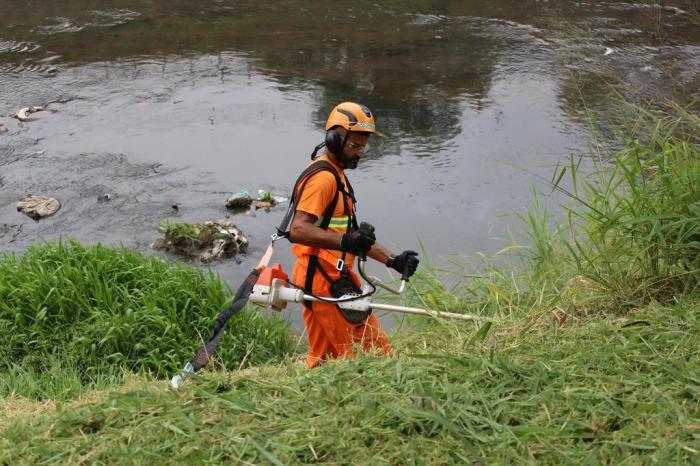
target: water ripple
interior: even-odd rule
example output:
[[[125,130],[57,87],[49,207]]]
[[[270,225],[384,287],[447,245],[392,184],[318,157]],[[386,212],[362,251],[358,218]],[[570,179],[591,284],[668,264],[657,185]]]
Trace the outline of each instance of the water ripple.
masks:
[[[42,47],[38,44],[30,42],[18,42],[10,40],[0,40],[0,54],[5,53],[31,53],[41,48]]]

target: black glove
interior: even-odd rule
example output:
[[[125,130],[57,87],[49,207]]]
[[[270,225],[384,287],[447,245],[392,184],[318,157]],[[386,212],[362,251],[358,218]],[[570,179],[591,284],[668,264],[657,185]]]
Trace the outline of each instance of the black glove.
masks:
[[[386,266],[392,268],[403,275],[403,277],[408,278],[414,274],[419,264],[418,253],[410,250],[406,250],[399,255],[394,257],[390,257],[386,262]]]
[[[364,255],[369,251],[376,240],[376,237],[374,233],[374,227],[368,223],[362,222],[358,230],[343,234],[341,241],[341,249],[356,255]]]

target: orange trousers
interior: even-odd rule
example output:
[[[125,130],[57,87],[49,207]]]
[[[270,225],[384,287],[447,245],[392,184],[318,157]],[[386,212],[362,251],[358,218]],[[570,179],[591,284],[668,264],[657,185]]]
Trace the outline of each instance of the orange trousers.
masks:
[[[392,349],[378,319],[372,314],[361,323],[355,324],[348,322],[334,303],[312,302],[312,310],[304,305],[304,321],[310,349],[306,359],[307,365],[311,368],[318,366],[326,359],[352,357],[354,353],[353,345],[360,345],[366,352],[374,348],[381,354],[391,354]],[[294,266],[292,280],[296,285],[305,286],[309,256],[301,255]],[[330,297],[330,284],[318,270],[313,279],[312,294],[322,297]],[[337,279],[341,273],[321,259],[320,264],[328,273],[331,279]],[[354,281],[359,284],[359,280],[355,274],[350,271]]]

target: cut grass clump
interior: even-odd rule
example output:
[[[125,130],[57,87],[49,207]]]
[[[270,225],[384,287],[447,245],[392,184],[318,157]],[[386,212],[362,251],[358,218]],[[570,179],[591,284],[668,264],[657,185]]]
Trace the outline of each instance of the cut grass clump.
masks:
[[[0,435],[0,463],[139,463],[152,456],[154,460],[191,464],[484,464],[646,464],[688,464],[699,459],[700,423],[700,380],[696,374],[700,359],[695,338],[700,330],[698,302],[685,302],[673,307],[651,306],[631,318],[593,319],[584,325],[540,332],[513,347],[511,338],[488,338],[477,345],[452,333],[449,352],[432,347],[439,333],[412,334],[410,344],[396,340],[396,357],[334,361],[312,371],[291,363],[231,373],[209,373],[185,385],[180,393],[168,391],[163,383],[150,389],[112,395],[108,399],[11,426]]]
[[[70,387],[99,385],[103,379],[118,378],[123,370],[150,373],[157,377],[172,375],[191,359],[202,338],[207,338],[214,318],[228,303],[231,293],[218,276],[179,264],[173,264],[129,250],[115,250],[99,245],[86,248],[75,242],[59,242],[27,249],[21,257],[11,254],[0,259],[0,335],[0,395],[50,396],[62,393],[76,393]],[[244,311],[231,321],[217,357],[221,364],[230,369],[279,360],[292,350],[294,340],[287,331],[285,323],[277,319],[265,319],[255,312]],[[59,372],[64,374],[64,388],[56,387]]]

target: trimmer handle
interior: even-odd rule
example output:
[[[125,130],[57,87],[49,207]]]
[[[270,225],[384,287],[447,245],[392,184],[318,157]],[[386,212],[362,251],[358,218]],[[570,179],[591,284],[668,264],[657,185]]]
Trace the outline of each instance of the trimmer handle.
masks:
[[[401,282],[399,289],[395,289],[383,283],[375,277],[366,275],[365,270],[366,257],[359,256],[360,260],[358,265],[360,270],[360,273],[363,278],[375,286],[380,287],[392,293],[400,295],[404,292],[405,286],[407,281],[403,276]]]
[[[404,268],[401,279],[403,281],[401,282],[406,282],[409,280],[410,276],[409,270],[408,269],[408,265]]]

